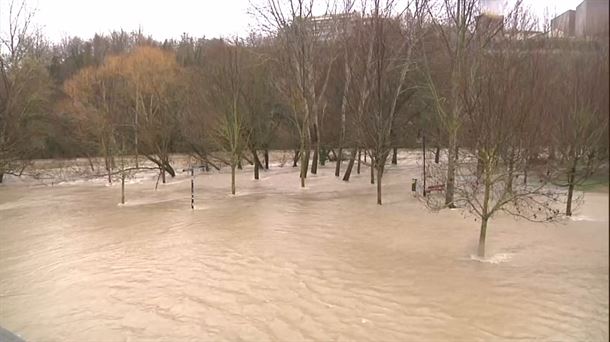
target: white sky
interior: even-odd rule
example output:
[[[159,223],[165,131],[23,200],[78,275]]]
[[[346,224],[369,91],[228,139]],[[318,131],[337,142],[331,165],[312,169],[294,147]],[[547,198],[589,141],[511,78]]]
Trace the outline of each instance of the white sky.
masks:
[[[107,33],[115,29],[123,29],[128,32],[141,27],[146,35],[151,35],[156,39],[179,38],[184,31],[195,37],[205,36],[209,38],[222,36],[245,35],[256,22],[249,13],[250,0],[83,0],[26,0],[28,8],[37,9],[35,21],[41,28],[46,37],[54,41],[59,41],[64,37],[76,35],[86,39],[91,37],[96,33]],[[532,10],[540,16],[544,15],[546,8],[551,18],[569,9],[574,9],[583,0],[524,0],[525,6],[530,6]],[[6,30],[7,9],[10,0],[0,0],[0,30]]]

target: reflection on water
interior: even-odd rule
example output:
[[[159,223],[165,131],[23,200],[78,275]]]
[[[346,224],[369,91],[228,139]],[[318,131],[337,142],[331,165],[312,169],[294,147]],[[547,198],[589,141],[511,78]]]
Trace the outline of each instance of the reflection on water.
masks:
[[[374,186],[368,184],[368,171],[353,177],[349,185],[333,177],[334,166],[325,166],[317,176],[309,176],[307,189],[299,189],[297,170],[287,166],[262,173],[261,181],[253,181],[247,167],[238,178],[238,197],[229,197],[229,174],[200,175],[196,177],[197,209],[190,211],[189,179],[182,175],[154,191],[154,179],[127,185],[127,205],[118,207],[120,185],[103,186],[98,183],[52,186],[3,186],[0,191],[0,325],[32,341],[247,340],[382,340],[386,341],[459,339],[466,341],[507,339],[608,340],[608,195],[587,193],[585,206],[576,214],[589,219],[553,225],[533,224],[501,216],[490,223],[488,246],[489,262],[472,261],[478,236],[477,223],[455,210],[429,214],[409,192],[415,166],[390,167],[384,182],[384,207],[375,205]]]

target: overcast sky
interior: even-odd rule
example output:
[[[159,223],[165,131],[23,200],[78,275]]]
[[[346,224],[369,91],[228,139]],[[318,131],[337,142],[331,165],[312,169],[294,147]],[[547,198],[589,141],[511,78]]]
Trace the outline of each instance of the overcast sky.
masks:
[[[48,38],[54,41],[58,41],[67,36],[79,36],[87,39],[97,33],[107,33],[115,29],[136,30],[141,27],[145,34],[152,35],[155,39],[178,38],[185,32],[197,37],[205,36],[209,38],[224,36],[243,35],[257,23],[249,13],[250,9],[250,0],[83,0],[26,0],[27,7],[37,9],[36,21]],[[524,0],[526,6],[530,6],[532,10],[542,16],[548,8],[549,15],[558,14],[570,9],[574,9],[583,0]],[[0,30],[5,30],[8,4],[11,0],[0,0]]]

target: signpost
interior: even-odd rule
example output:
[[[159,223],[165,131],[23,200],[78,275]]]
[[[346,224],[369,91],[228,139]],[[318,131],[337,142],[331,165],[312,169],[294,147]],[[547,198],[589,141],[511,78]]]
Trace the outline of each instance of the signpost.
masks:
[[[191,170],[191,209],[194,210],[194,167],[191,167],[190,172]]]

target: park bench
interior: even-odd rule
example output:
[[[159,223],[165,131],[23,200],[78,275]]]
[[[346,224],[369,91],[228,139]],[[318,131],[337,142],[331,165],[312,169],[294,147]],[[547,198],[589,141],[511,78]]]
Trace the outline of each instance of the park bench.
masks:
[[[432,185],[427,187],[426,192],[430,193],[431,192],[437,191],[441,192],[445,190],[445,185],[443,184],[439,184],[441,185]]]

